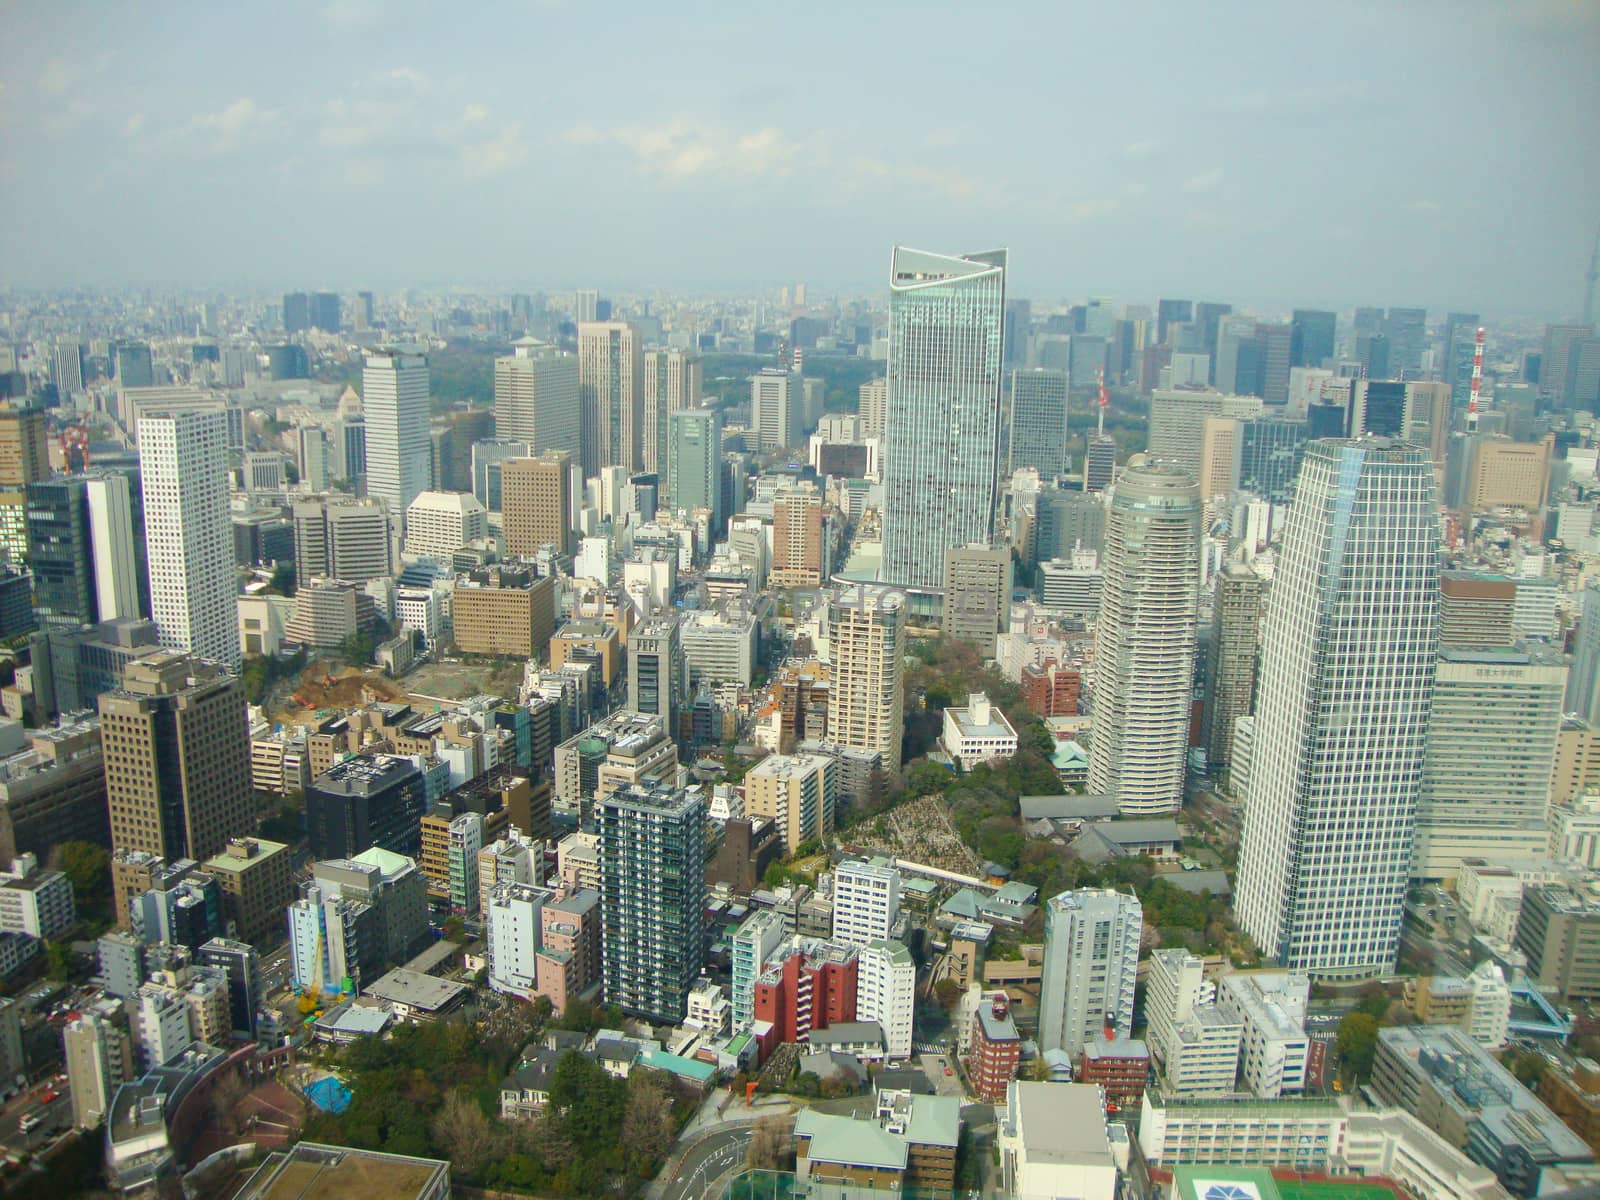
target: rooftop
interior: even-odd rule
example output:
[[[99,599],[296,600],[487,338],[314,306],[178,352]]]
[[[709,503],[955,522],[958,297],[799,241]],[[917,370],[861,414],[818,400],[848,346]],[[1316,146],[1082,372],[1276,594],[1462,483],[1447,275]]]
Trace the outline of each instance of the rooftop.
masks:
[[[447,1008],[470,990],[466,985],[452,982],[401,967],[391,970],[363,990],[364,995],[429,1012],[436,1012]]]
[[[1112,1165],[1111,1151],[1107,1137],[1100,1089],[1097,1085],[1014,1081],[1008,1099],[1008,1110],[1004,1115],[997,1113],[1003,1123],[1017,1121],[1024,1148],[1030,1164],[1093,1165]]]
[[[284,1152],[273,1153],[249,1178],[236,1195],[236,1200],[298,1200],[312,1196],[336,1196],[343,1200],[400,1200],[448,1193],[449,1162],[303,1142]]]
[[[908,1141],[881,1128],[878,1123],[806,1110],[796,1118],[795,1137],[811,1139],[806,1154],[810,1160],[890,1170],[904,1170],[909,1154]]]

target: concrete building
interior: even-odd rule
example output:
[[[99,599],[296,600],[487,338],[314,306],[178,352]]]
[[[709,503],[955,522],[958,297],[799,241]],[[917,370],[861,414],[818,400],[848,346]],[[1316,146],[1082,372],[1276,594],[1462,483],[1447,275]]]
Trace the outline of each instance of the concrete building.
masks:
[[[873,941],[862,946],[857,955],[856,1018],[861,1021],[877,1023],[883,1032],[885,1056],[891,1060],[908,1060],[912,1052],[913,1021],[915,1009],[915,964],[908,949],[898,941]]]
[[[1510,577],[1455,570],[1441,572],[1439,614],[1441,649],[1496,647],[1510,647],[1514,641],[1513,618],[1518,582]]]
[[[947,548],[942,586],[941,632],[944,636],[975,645],[986,658],[994,655],[996,634],[1009,631],[1012,584],[1012,564],[1010,547],[993,547],[986,543]]]
[[[1012,1197],[1069,1196],[1083,1200],[1117,1200],[1120,1174],[1108,1136],[1100,1089],[1094,1085],[1013,1081],[1007,1087],[1004,1109],[997,1112],[998,1143],[1004,1191]]]
[[[637,331],[628,323],[617,321],[580,322],[578,333],[578,375],[582,438],[581,463],[585,479],[599,475],[601,468],[614,465],[630,471],[641,469],[643,450],[643,391],[644,383],[642,349]]]
[[[318,859],[351,858],[373,846],[413,858],[420,854],[420,821],[425,809],[423,775],[412,760],[388,754],[346,758],[315,778],[306,793],[306,816],[311,852]]]
[[[697,354],[679,349],[653,349],[644,352],[643,444],[644,448],[643,470],[658,474],[664,481],[669,475],[670,453],[669,421],[676,412],[698,408],[703,398],[703,365]]]
[[[145,540],[152,614],[161,644],[237,670],[241,655],[234,599],[238,591],[234,570],[227,481],[228,434],[226,414],[217,410],[145,414],[138,437]]]
[[[419,493],[406,510],[405,533],[405,553],[409,556],[430,557],[448,562],[456,552],[473,542],[486,539],[488,535],[487,511],[471,493],[429,490]]]
[[[300,579],[327,578],[359,585],[373,579],[388,578],[392,573],[393,561],[388,512],[379,500],[326,497],[293,505],[294,549],[297,574]]]
[[[875,1115],[869,1120],[808,1111],[798,1118],[795,1125],[796,1187],[811,1193],[862,1189],[949,1193],[954,1187],[961,1121],[958,1102],[952,1097],[917,1095],[904,1091],[878,1091]]]
[[[1466,1030],[1476,1043],[1492,1050],[1503,1048],[1508,1033],[1512,996],[1503,971],[1493,960],[1485,959],[1465,978],[1441,976],[1426,976],[1406,980],[1407,1005],[1417,1020],[1426,1025],[1457,1025]]]
[[[1237,972],[1221,978],[1217,1004],[1220,1013],[1242,1025],[1241,1079],[1246,1088],[1261,1098],[1275,1100],[1287,1094],[1297,1094],[1306,1088],[1310,1041],[1304,1027],[1310,984],[1309,977],[1285,972]]]
[[[1436,654],[1439,542],[1432,463],[1421,451],[1388,439],[1320,440],[1309,444],[1282,541],[1262,638],[1261,680],[1237,885],[1239,921],[1263,952],[1291,970],[1348,978],[1390,971],[1396,959],[1427,729],[1420,717],[1432,703],[1432,672],[1413,667]],[[1354,704],[1366,715],[1337,740],[1317,734]]]
[[[839,943],[859,946],[892,938],[896,934],[900,909],[901,878],[891,859],[878,857],[868,860],[845,859],[835,866],[832,921],[833,940]]]
[[[1001,1101],[1014,1081],[1021,1059],[1022,1040],[1010,1009],[1010,1001],[1004,992],[998,992],[982,999],[973,1015],[966,1068],[975,1093],[979,1101],[996,1104]]]
[[[554,632],[557,603],[557,579],[499,566],[493,566],[458,576],[452,594],[453,637],[458,649],[464,653],[535,659],[546,649]]]
[[[799,443],[802,435],[802,381],[800,376],[781,367],[764,367],[750,378],[750,425],[755,441],[754,449],[760,453],[776,453]]]
[[[72,883],[62,871],[40,869],[33,854],[23,854],[11,862],[9,870],[0,872],[0,932],[20,933],[36,939],[53,939],[73,926],[76,920],[76,910]]]
[[[813,754],[784,755],[775,753],[763,759],[747,772],[744,780],[746,812],[749,816],[773,821],[778,828],[784,854],[792,854],[805,842],[827,838],[834,830],[834,814],[837,801],[837,764],[829,756]]]
[[[1537,515],[1544,504],[1548,493],[1550,445],[1546,443],[1518,443],[1506,438],[1480,438],[1473,446],[1470,473],[1464,498],[1464,507],[1473,513],[1499,507],[1521,509]]]
[[[1201,459],[1205,441],[1205,426],[1208,418],[1233,418],[1242,420],[1260,416],[1263,405],[1258,397],[1227,394],[1223,392],[1189,388],[1157,389],[1151,392],[1147,453],[1150,459],[1181,471],[1197,484],[1201,477]]]
[[[978,765],[1012,757],[1018,750],[1018,737],[1003,711],[991,703],[985,693],[972,693],[965,706],[948,706],[943,711],[943,723],[940,746],[962,770],[969,771]]]
[[[1528,977],[1543,991],[1556,995],[1562,1003],[1600,998],[1600,902],[1567,886],[1552,884],[1524,887],[1514,944],[1528,957]]]
[[[102,1008],[83,1013],[64,1027],[62,1036],[71,1095],[74,1126],[82,1130],[94,1129],[103,1122],[118,1087],[133,1076],[132,1043],[124,1023],[121,1004],[107,1004]]]
[[[828,618],[833,674],[828,713],[828,740],[847,747],[879,753],[883,772],[894,776],[900,769],[903,732],[902,645],[906,598],[903,592],[861,585],[840,590],[829,603]]]
[[[754,994],[757,981],[787,935],[782,915],[773,909],[758,909],[750,914],[740,925],[733,935],[730,948],[731,976],[732,1027],[737,1031],[747,1028],[755,1019]]]
[[[695,408],[669,414],[668,423],[669,450],[666,477],[666,491],[671,511],[693,512],[702,508],[711,514],[711,530],[720,533],[725,515],[721,493],[722,449],[722,419],[719,411]]]
[[[1042,479],[1065,475],[1068,468],[1068,372],[1043,368],[1010,370],[1007,375],[1007,406],[1009,417],[1007,436],[1006,470],[1008,474],[1026,466],[1036,469]]]
[[[555,896],[549,888],[514,883],[500,885],[492,892],[484,914],[489,986],[495,991],[518,996],[525,1000],[532,999],[538,985],[538,959],[542,948],[543,906]]]
[[[1216,1004],[1217,986],[1205,978],[1203,960],[1179,949],[1156,950],[1150,957],[1145,1006],[1149,1045],[1161,1070],[1165,1094],[1175,1097],[1227,1096],[1235,1093],[1244,1027],[1243,1020],[1221,1010]]]
[[[431,446],[429,437],[430,401],[429,370],[426,355],[385,348],[367,353],[363,372],[362,403],[366,434],[366,491],[369,496],[380,501],[397,531],[403,527],[403,520],[414,500],[432,485]]]
[[[678,714],[688,702],[688,682],[679,633],[679,623],[675,617],[665,617],[645,622],[631,633],[628,642],[628,707],[630,711],[659,718],[667,729],[676,730]]]
[[[1229,561],[1217,575],[1215,587],[1216,634],[1211,643],[1209,678],[1212,696],[1206,712],[1208,760],[1214,771],[1226,772],[1231,764],[1235,722],[1252,711],[1255,698],[1256,672],[1265,585],[1261,576],[1244,564]]]
[[[1088,792],[1117,795],[1120,812],[1130,816],[1160,816],[1178,810],[1185,782],[1198,614],[1200,507],[1197,489],[1189,476],[1170,468],[1133,464],[1115,487],[1107,516],[1102,603],[1095,629],[1095,727],[1090,749]]]
[[[524,339],[515,344],[513,355],[496,357],[494,369],[495,435],[524,442],[535,452],[554,451],[572,455],[575,461],[582,452],[579,359],[559,352],[555,347]]]
[[[1566,805],[1553,805],[1549,811],[1550,838],[1549,853],[1553,858],[1571,860],[1593,870],[1600,870],[1600,795],[1584,795]]]
[[[680,624],[680,638],[691,693],[703,683],[714,685],[733,683],[748,686],[753,681],[758,642],[758,625],[753,612],[730,605],[686,612]]]
[[[292,901],[294,893],[291,863],[294,854],[287,844],[246,836],[230,838],[223,850],[205,861],[204,869],[216,878],[222,891],[225,914],[240,940],[254,943],[266,940],[281,924],[284,907]]]
[[[1557,1064],[1550,1065],[1540,1076],[1537,1090],[1541,1100],[1600,1157],[1600,1065],[1590,1058],[1579,1058],[1570,1068]]]
[[[814,588],[822,584],[825,571],[824,520],[822,497],[814,490],[797,489],[780,493],[773,502],[773,564],[768,579],[769,586],[787,588]]]
[[[1119,1037],[1131,1036],[1139,941],[1142,928],[1142,910],[1137,898],[1109,890],[1081,889],[1056,895],[1045,906],[1044,957],[1040,986],[1039,1041],[1041,1051],[1062,1050],[1075,1060],[1085,1043],[1102,1035],[1103,1030],[1112,1028]]]
[[[66,720],[54,727],[30,731],[27,742],[20,748],[21,730],[15,727],[4,748],[13,751],[0,761],[0,862],[8,862],[25,852],[47,859],[53,847],[63,842],[81,840],[104,846],[111,845],[104,766],[98,719]]]
[[[501,465],[501,509],[506,553],[510,555],[534,555],[546,546],[555,546],[560,555],[571,555],[576,547],[573,526],[573,469],[576,459],[568,453],[550,451],[535,457],[505,460]]]

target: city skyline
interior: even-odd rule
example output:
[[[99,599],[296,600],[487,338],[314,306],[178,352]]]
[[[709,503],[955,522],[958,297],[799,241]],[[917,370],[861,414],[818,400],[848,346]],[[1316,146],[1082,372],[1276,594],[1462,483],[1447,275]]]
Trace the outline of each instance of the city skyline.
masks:
[[[1579,309],[1600,189],[1600,153],[1591,135],[1600,87],[1587,67],[1600,43],[1600,12],[1580,4],[1280,13],[1272,40],[1239,41],[1250,7],[1160,16],[1098,12],[1092,25],[1046,9],[1016,10],[1001,27],[1005,71],[962,74],[970,46],[964,10],[924,11],[912,27],[893,9],[856,14],[844,37],[834,29],[703,10],[619,13],[619,40],[584,39],[581,12],[560,3],[500,12],[476,27],[343,0],[291,10],[267,27],[225,10],[193,14],[180,26],[96,12],[97,50],[68,35],[87,10],[62,4],[26,22],[0,54],[13,87],[0,94],[8,151],[0,167],[7,286],[151,283],[256,284],[349,280],[377,287],[480,278],[515,285],[721,287],[764,279],[805,278],[818,288],[870,291],[883,244],[1009,247],[1018,266],[1010,294],[1216,295],[1257,305],[1390,303],[1562,317]],[[903,106],[890,58],[961,83]],[[530,44],[558,45],[536,96],[515,85],[511,61]],[[622,66],[690,27],[696,43],[641,79]],[[1056,46],[1069,35],[1077,46],[1071,72],[1058,71]],[[1246,50],[1249,75],[1215,70]],[[208,51],[243,43],[255,51],[245,57]],[[1319,69],[1307,79],[1304,48],[1314,46]]]

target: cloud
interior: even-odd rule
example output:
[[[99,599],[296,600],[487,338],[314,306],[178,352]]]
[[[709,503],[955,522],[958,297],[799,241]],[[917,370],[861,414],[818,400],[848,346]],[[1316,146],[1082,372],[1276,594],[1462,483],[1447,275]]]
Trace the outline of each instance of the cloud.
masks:
[[[50,95],[59,96],[65,94],[81,77],[83,72],[77,65],[57,56],[47,61],[41,69],[38,82],[39,89]]]
[[[1216,190],[1223,180],[1224,174],[1222,168],[1213,168],[1184,180],[1181,186],[1184,192],[1191,193],[1206,193]]]
[[[345,32],[368,28],[376,24],[380,14],[377,4],[372,0],[335,0],[323,8],[321,15],[322,21],[334,31]]]
[[[1420,213],[1438,213],[1441,209],[1441,204],[1436,200],[1424,198],[1419,198],[1412,201],[1409,207],[1412,211]]]
[[[490,119],[491,111],[486,105],[475,103],[465,106],[462,115],[462,121],[471,124],[483,123]]]
[[[433,86],[431,78],[419,69],[408,66],[401,66],[382,73],[376,77],[378,82],[392,86],[398,90],[403,90],[419,96],[429,93]]]
[[[1123,157],[1134,160],[1143,160],[1151,157],[1162,148],[1163,144],[1160,140],[1152,139],[1143,139],[1128,143],[1123,149],[1122,153]]]
[[[463,169],[470,177],[483,178],[495,176],[522,164],[528,157],[528,148],[522,137],[521,123],[511,123],[490,139],[474,144],[464,145],[461,150],[461,161]]]
[[[319,131],[317,140],[322,146],[332,149],[350,149],[364,144],[371,138],[371,130],[367,126],[358,124],[333,124],[325,126]]]
[[[591,148],[610,147],[622,151],[634,169],[643,174],[678,183],[709,175],[730,179],[747,179],[788,175],[793,171],[795,158],[808,154],[807,149],[771,126],[740,132],[678,118],[657,125],[623,125],[603,130],[587,123],[572,127],[560,139],[572,146]]]
[[[233,101],[218,111],[194,115],[185,125],[166,130],[157,141],[169,148],[205,155],[214,155],[230,152],[258,136],[277,119],[276,111],[260,109],[251,97],[245,96]]]
[[[136,112],[129,115],[125,120],[123,129],[124,135],[130,137],[137,136],[143,129],[146,118],[142,112]]]
[[[382,182],[384,175],[382,163],[376,160],[358,160],[345,165],[343,175],[347,184],[360,187],[375,186]]]

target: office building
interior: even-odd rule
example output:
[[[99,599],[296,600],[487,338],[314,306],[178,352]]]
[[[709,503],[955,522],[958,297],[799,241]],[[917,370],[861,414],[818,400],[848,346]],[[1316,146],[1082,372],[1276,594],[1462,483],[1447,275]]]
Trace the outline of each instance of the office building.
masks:
[[[1461,570],[1449,570],[1441,572],[1439,618],[1441,647],[1448,649],[1510,647],[1516,638],[1512,623],[1519,583],[1511,577]]]
[[[1211,697],[1206,709],[1208,761],[1213,771],[1226,772],[1230,764],[1235,721],[1253,711],[1264,587],[1263,578],[1246,565],[1229,561],[1216,576],[1215,591],[1216,634],[1212,640],[1209,674]]]
[[[643,469],[665,477],[669,474],[670,454],[669,422],[672,414],[700,407],[703,391],[703,366],[698,356],[683,350],[655,349],[644,352],[644,442]]]
[[[1309,432],[1305,422],[1278,416],[1265,416],[1238,421],[1239,430],[1237,487],[1266,499],[1276,505],[1286,505],[1290,500]]]
[[[862,585],[840,590],[829,602],[828,618],[833,666],[833,684],[828,710],[827,739],[844,746],[879,753],[884,774],[892,775],[899,772],[903,732],[902,655],[905,597],[902,592]]]
[[[502,520],[506,553],[512,555],[534,555],[547,546],[554,546],[561,555],[571,554],[575,547],[571,520],[573,459],[565,452],[548,452],[536,457],[504,460],[500,465]]]
[[[861,436],[866,439],[883,438],[887,416],[887,378],[880,377],[861,384],[858,390],[858,411],[861,421]]]
[[[285,333],[303,332],[311,328],[310,297],[305,292],[284,293],[281,309],[282,327]]]
[[[1068,561],[1080,548],[1098,556],[1103,547],[1106,516],[1105,496],[1101,494],[1052,489],[1040,492],[1036,503],[1032,561],[1038,564],[1057,559]]]
[[[230,838],[223,851],[206,860],[203,868],[217,880],[222,892],[225,917],[233,926],[239,939],[253,943],[265,940],[281,926],[283,908],[293,899],[292,850],[287,844],[247,836]]]
[[[659,718],[667,729],[676,729],[676,716],[687,700],[687,677],[677,619],[669,617],[646,622],[631,633],[628,642],[628,707],[630,711]]]
[[[602,952],[605,1002],[654,1021],[676,1025],[684,1016],[688,994],[701,973],[705,949],[705,908],[706,800],[698,789],[651,788],[634,785],[610,792],[595,804],[595,824],[600,837],[602,885]]]
[[[824,577],[824,518],[822,498],[813,487],[779,493],[773,504],[773,551],[772,570],[768,577],[768,585],[775,588],[820,587]]]
[[[329,292],[317,292],[309,297],[310,326],[320,331],[331,333],[339,332],[341,325],[341,306],[338,294]]]
[[[452,597],[453,634],[456,645],[463,653],[536,658],[544,652],[554,631],[557,602],[557,581],[551,577],[538,577],[527,571],[516,571],[506,567],[490,566],[457,577]]]
[[[994,655],[996,634],[1009,631],[1012,584],[1012,560],[1009,546],[991,546],[988,542],[948,548],[946,553],[942,589],[941,631],[945,637],[973,644],[986,659]]]
[[[448,562],[456,552],[476,541],[482,541],[488,537],[487,511],[470,493],[424,490],[413,500],[406,512],[405,535],[405,552],[408,556],[429,557]]]
[[[1382,330],[1389,343],[1391,369],[1397,374],[1401,372],[1414,377],[1420,370],[1427,343],[1426,330],[1426,310],[1419,308],[1389,308],[1384,319]]]
[[[1335,355],[1337,315],[1334,311],[1294,309],[1291,318],[1292,337],[1290,366],[1321,367]]]
[[[1025,467],[1035,468],[1043,479],[1066,474],[1068,463],[1068,376],[1064,371],[1034,368],[1011,370],[1008,375],[1008,398],[1009,422],[1006,468],[1008,474]]]
[[[1540,1099],[1581,1138],[1600,1159],[1600,1063],[1589,1057],[1579,1057],[1570,1067],[1563,1063],[1549,1064],[1540,1077],[1537,1090]]]
[[[1101,494],[1111,486],[1114,476],[1117,450],[1116,441],[1109,435],[1086,435],[1086,445],[1083,478],[1083,491],[1089,494]]]
[[[686,611],[680,625],[680,637],[688,678],[689,690],[692,694],[702,682],[714,685],[733,682],[748,686],[753,681],[759,632],[755,615],[733,606]]]
[[[1086,1043],[1103,1036],[1106,1028],[1125,1038],[1132,1034],[1134,992],[1143,912],[1137,898],[1111,890],[1081,889],[1056,895],[1045,906],[1044,957],[1040,987],[1039,1042],[1041,1051],[1063,1050],[1075,1061]]]
[[[833,942],[859,946],[896,937],[900,914],[901,877],[891,859],[876,857],[869,860],[846,859],[835,867],[832,921]]]
[[[604,466],[619,466],[630,472],[640,468],[643,450],[643,356],[636,329],[623,321],[580,322],[578,334],[578,362],[582,444],[581,462],[585,478],[597,477]]]
[[[526,442],[533,453],[551,450],[573,455],[575,460],[582,450],[578,359],[532,339],[520,339],[512,356],[496,357],[494,371],[494,417],[496,437]]]
[[[772,754],[763,759],[748,771],[745,778],[745,813],[750,817],[771,820],[777,827],[784,854],[794,854],[803,843],[825,839],[833,832],[837,799],[838,765],[833,758],[819,754]]]
[[[1131,816],[1154,816],[1176,811],[1183,797],[1198,616],[1200,501],[1196,484],[1179,470],[1153,465],[1130,465],[1116,486],[1107,514],[1102,600],[1096,627],[1095,729],[1091,745],[1088,792],[1116,796],[1121,813]]]
[[[431,444],[429,436],[430,396],[428,360],[424,354],[385,348],[367,353],[363,372],[362,405],[366,435],[366,495],[383,503],[392,524],[399,530],[412,502],[432,485]]]
[[[1195,389],[1155,389],[1151,394],[1147,458],[1182,471],[1192,480],[1199,482],[1207,418],[1229,418],[1242,421],[1261,417],[1262,403],[1258,397]]]
[[[945,550],[992,536],[998,460],[1005,251],[961,257],[943,256],[896,246],[892,254],[886,426],[884,436],[883,582],[899,586],[935,591],[943,579]]]
[[[34,612],[40,625],[71,628],[99,622],[86,484],[81,477],[60,477],[27,485],[28,564],[34,576]]]
[[[45,411],[41,408],[23,407],[7,402],[0,405],[0,488],[19,489],[49,478],[51,472],[49,459]]]
[[[390,755],[346,758],[315,778],[305,794],[306,819],[311,851],[317,859],[352,858],[371,847],[414,858],[420,854],[424,791],[422,773],[411,759]]]
[[[1392,439],[1324,440],[1309,445],[1281,543],[1263,632],[1255,735],[1237,888],[1239,921],[1263,953],[1288,968],[1320,975],[1355,976],[1392,970],[1398,944],[1424,756],[1437,642],[1439,527],[1432,464],[1424,452]],[[1337,725],[1343,731],[1336,739],[1322,732]]]
[[[474,497],[491,513],[501,513],[503,504],[502,465],[507,460],[528,458],[532,453],[528,442],[506,438],[496,438],[474,442],[471,449],[471,467]]]
[[[944,708],[939,746],[962,771],[970,771],[980,765],[1009,758],[1016,754],[1018,747],[1017,733],[1000,708],[991,703],[987,695],[980,692],[969,694],[966,705],[952,705]]]
[[[1539,649],[1441,649],[1437,665],[1421,786],[1418,796],[1411,873],[1416,879],[1453,879],[1464,857],[1541,854],[1548,844],[1547,813],[1568,668],[1560,655]]]
[[[1277,1099],[1306,1090],[1310,1041],[1304,1028],[1310,983],[1308,976],[1286,972],[1260,971],[1231,973],[1220,980],[1216,1006],[1225,1017],[1239,1023],[1242,1029],[1240,1077],[1245,1089],[1264,1099]]]
[[[669,444],[666,481],[671,510],[687,512],[704,509],[711,513],[713,533],[720,530],[722,515],[720,476],[721,467],[722,423],[720,413],[714,410],[696,408],[671,413],[667,419]]]
[[[256,821],[250,782],[250,749],[246,705],[239,681],[211,665],[169,652],[154,652],[127,665],[120,688],[100,695],[98,704],[112,842],[119,849],[141,851],[170,860],[207,858],[224,850],[230,838],[252,833]]]
[[[752,448],[761,453],[776,453],[799,443],[801,438],[802,380],[800,376],[781,367],[766,367],[750,378],[750,428],[756,442]]]
[[[19,933],[35,939],[52,940],[72,927],[77,919],[73,886],[62,871],[41,869],[34,854],[21,854],[11,862],[8,869],[0,869],[0,933]]]
[[[161,645],[235,668],[241,661],[227,481],[227,419],[222,410],[198,410],[175,413],[149,412],[141,419],[138,442],[151,608]]]
[[[1519,443],[1506,438],[1479,438],[1473,445],[1470,472],[1462,507],[1473,513],[1499,507],[1524,510],[1537,516],[1548,495],[1551,446],[1548,440],[1537,443]]]
[[[1527,977],[1542,991],[1555,996],[1564,1004],[1600,999],[1600,900],[1557,882],[1524,888],[1520,913],[1516,925],[1515,946],[1527,956]]]
[[[387,511],[378,501],[328,497],[294,504],[292,511],[296,573],[302,581],[325,577],[359,585],[373,579],[389,577],[393,572],[393,558]]]
[[[226,982],[232,1037],[243,1040],[255,1039],[257,1031],[257,1009],[262,998],[262,984],[258,951],[252,944],[234,939],[218,937],[202,944],[196,954],[197,964],[221,973]],[[276,914],[281,922],[285,905],[280,905]]]

